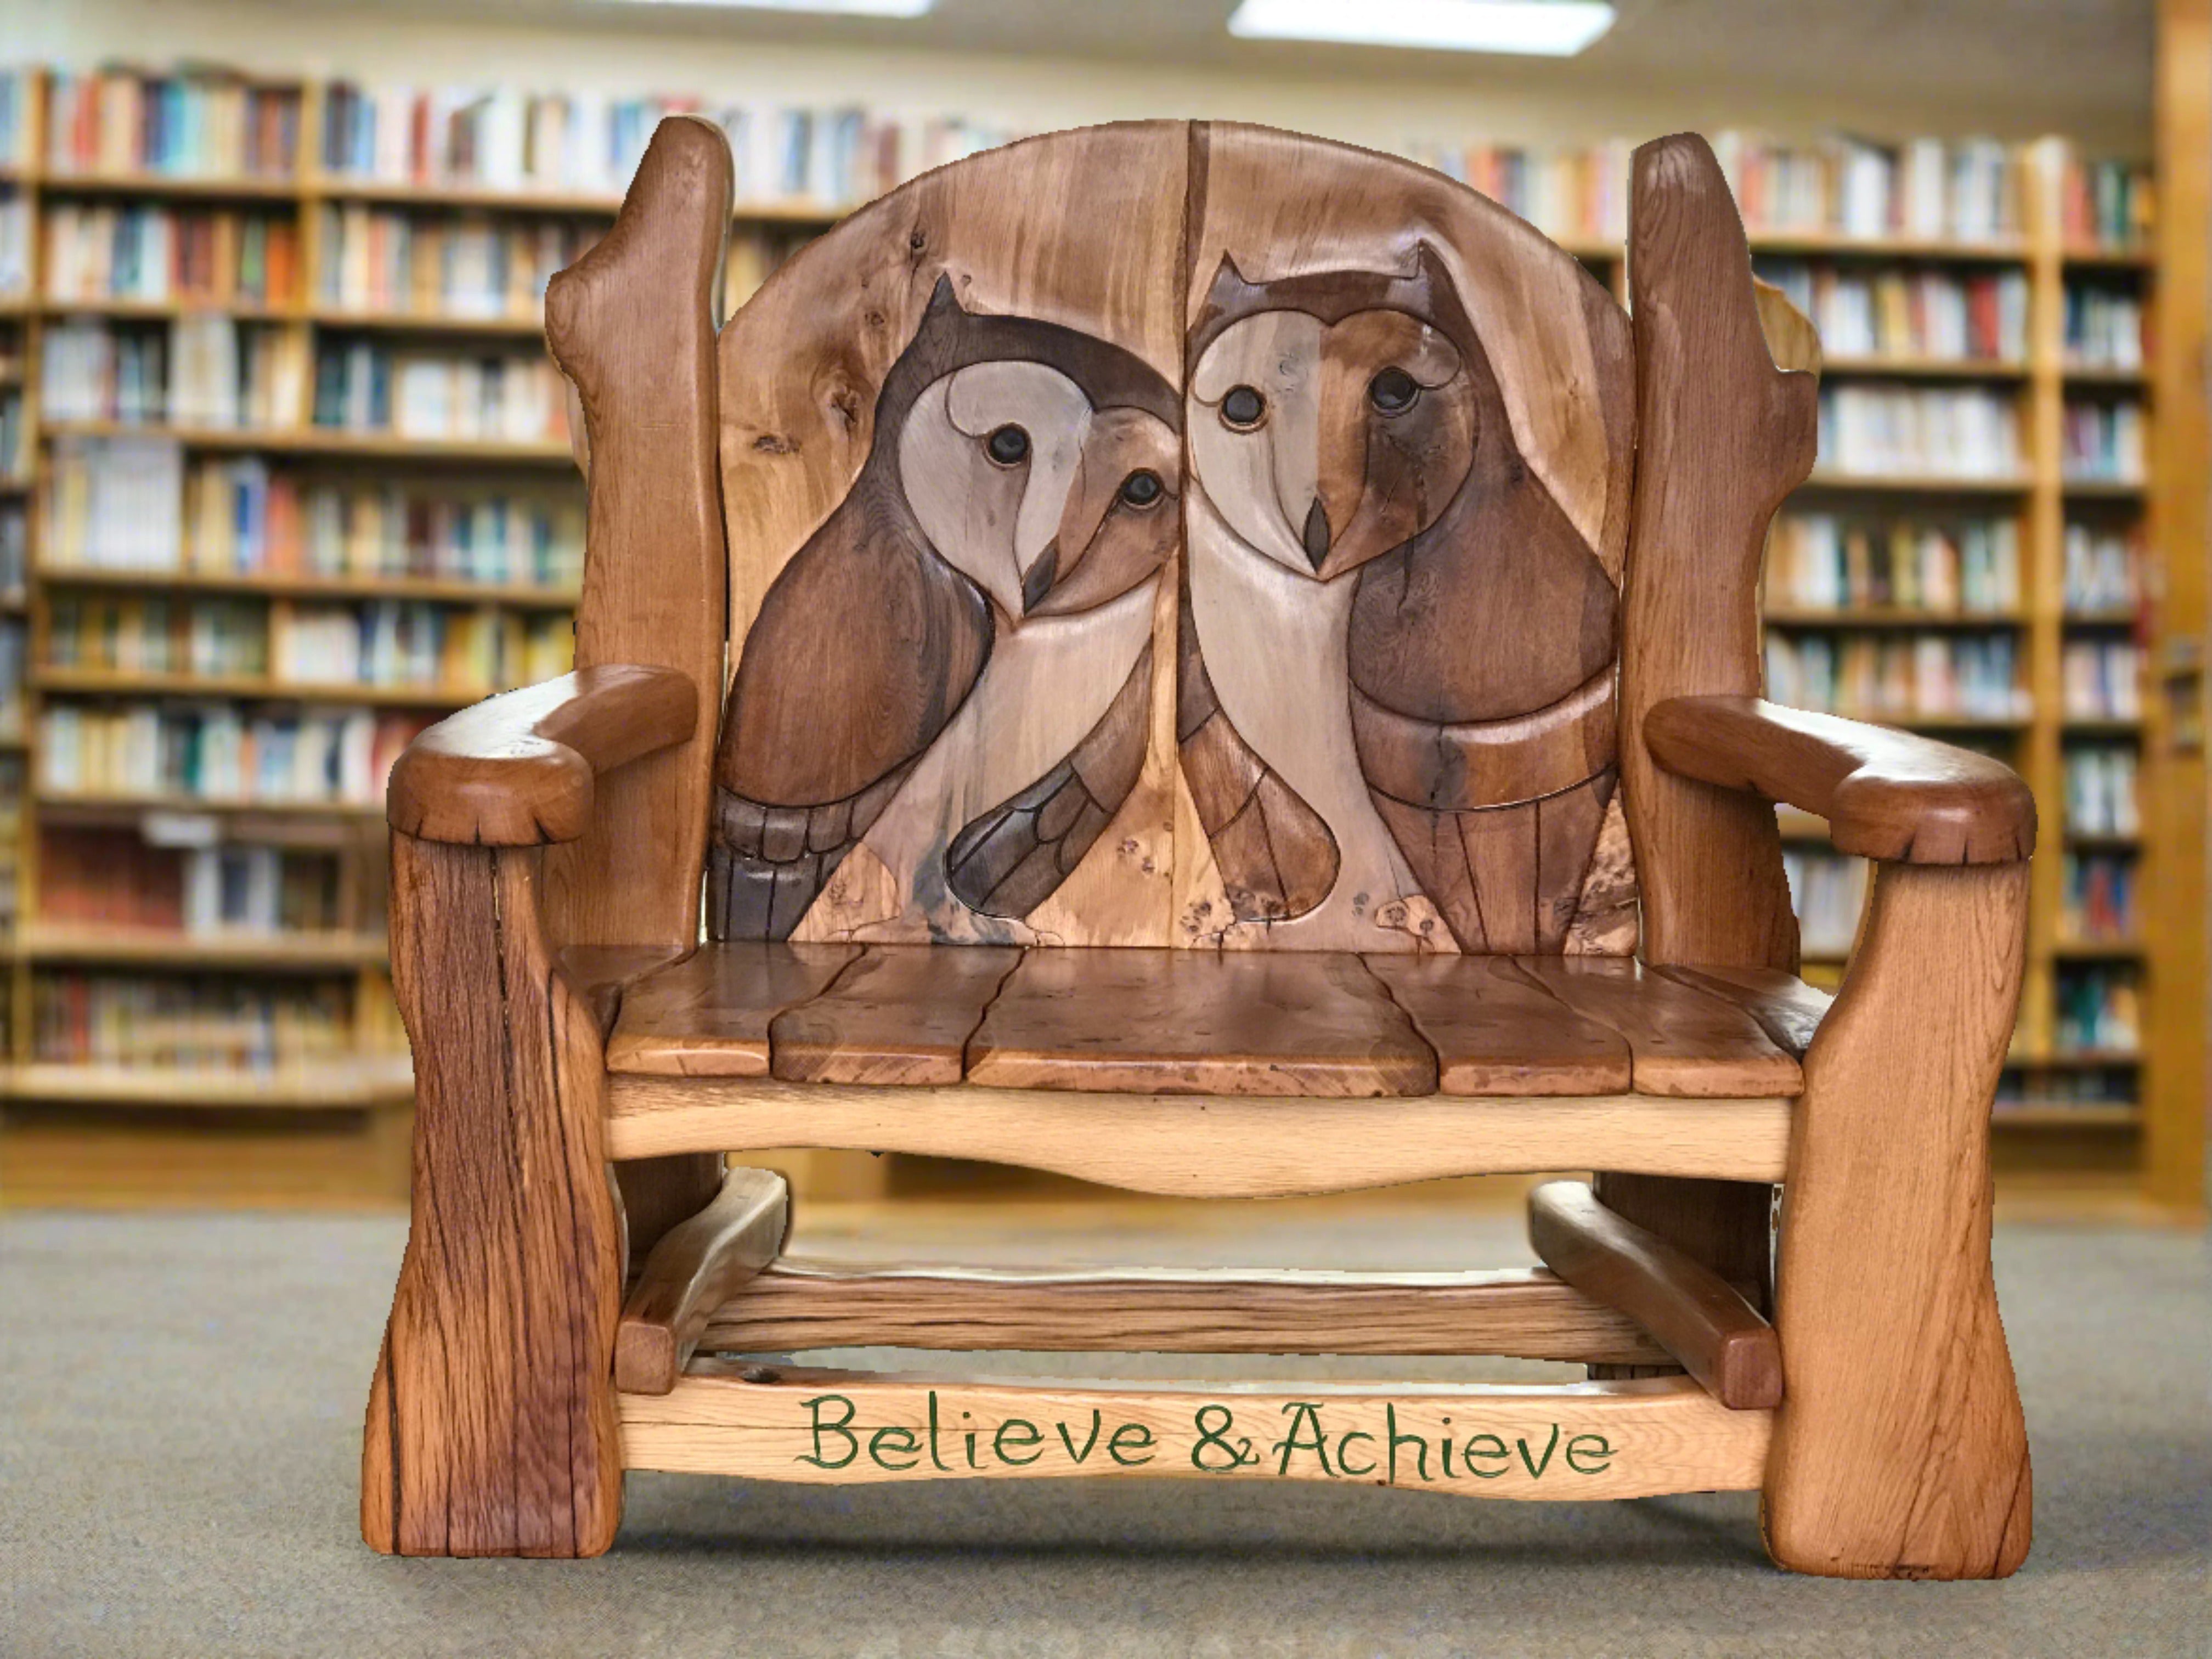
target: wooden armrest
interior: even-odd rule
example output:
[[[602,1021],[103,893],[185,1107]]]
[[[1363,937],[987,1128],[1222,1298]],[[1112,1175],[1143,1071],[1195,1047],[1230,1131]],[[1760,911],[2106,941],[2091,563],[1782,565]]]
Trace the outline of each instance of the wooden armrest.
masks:
[[[1860,856],[1913,864],[1978,865],[2024,861],[2034,850],[2036,808],[2027,786],[2010,769],[1990,758],[1919,736],[1838,717],[1793,709],[1744,696],[1698,696],[1669,699],[1653,706],[1643,726],[1646,745],[1657,763],[1674,774],[1735,789],[1752,791],[1827,819],[1837,850]]]
[[[441,721],[419,735],[395,763],[387,790],[387,821],[395,829],[422,840],[489,846],[523,846],[574,841],[583,836],[592,818],[596,775],[690,739],[698,723],[698,696],[687,674],[665,667],[602,665],[491,697]]]

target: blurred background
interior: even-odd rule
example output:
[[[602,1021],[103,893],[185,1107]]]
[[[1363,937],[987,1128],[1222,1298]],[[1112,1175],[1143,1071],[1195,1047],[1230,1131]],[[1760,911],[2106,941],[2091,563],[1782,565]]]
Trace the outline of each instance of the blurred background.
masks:
[[[1759,268],[1819,324],[1826,353],[1819,470],[1778,520],[1768,566],[1766,658],[1776,700],[1921,728],[2004,757],[2029,780],[2041,808],[2027,994],[1995,1123],[2005,1203],[2146,1218],[2200,1216],[2206,1187],[2206,255],[2212,40],[2204,0],[1644,1],[1534,7],[1550,54],[1438,49],[1455,6],[1210,1],[784,0],[754,6],[585,0],[0,2],[0,1201],[10,1206],[404,1207],[410,1076],[386,970],[381,789],[392,758],[422,726],[484,694],[565,670],[584,526],[561,389],[539,339],[544,283],[602,234],[654,123],[693,110],[727,129],[738,157],[728,305],[852,206],[933,165],[1046,128],[1149,115],[1253,119],[1397,152],[1468,182],[1558,239],[1622,295],[1626,162],[1635,143],[1687,127],[1710,136],[1735,184]],[[1077,1185],[908,1159],[791,1155],[803,1200],[919,1201],[955,1194],[1073,1205]],[[1832,984],[1850,952],[1865,872],[1784,815],[1810,978]]]

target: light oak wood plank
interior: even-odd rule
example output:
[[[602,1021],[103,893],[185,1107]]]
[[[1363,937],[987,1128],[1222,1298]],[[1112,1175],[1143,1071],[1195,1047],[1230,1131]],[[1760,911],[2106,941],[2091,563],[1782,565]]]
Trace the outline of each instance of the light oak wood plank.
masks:
[[[714,1310],[698,1346],[700,1352],[775,1352],[852,1346],[1058,1351],[1497,1355],[1579,1362],[1664,1363],[1668,1354],[1632,1322],[1540,1269],[1369,1274],[1321,1270],[1116,1268],[1078,1271],[868,1266],[781,1258]]]
[[[616,1075],[609,1079],[611,1155],[621,1159],[678,1152],[804,1146],[966,1158],[1056,1171],[1126,1188],[1177,1196],[1254,1197],[1352,1190],[1446,1176],[1598,1168],[1755,1182],[1780,1179],[1791,1106],[1784,1098],[1662,1100],[1646,1095],[1533,1099],[1442,1097],[1348,1100],[1106,1094],[984,1087],[882,1089],[693,1077]]]
[[[1626,1093],[1632,1085],[1628,1042],[1612,1028],[1575,1012],[1547,991],[1533,986],[1504,958],[1439,955],[1413,957],[1377,955],[1366,961],[1438,1055],[1442,1093],[1465,1096],[1592,1096]]]
[[[708,945],[629,989],[606,1049],[609,1071],[683,1076],[766,1077],[770,1070],[770,1029],[777,1015],[819,994],[854,961],[860,947],[836,945],[785,945],[754,941]]]
[[[1033,951],[1011,975],[969,1044],[969,1080],[995,1088],[1256,1096],[1364,1097],[1428,1094],[1437,1088],[1436,1057],[1374,975],[1354,955],[1320,952],[1133,950]]]
[[[1759,1483],[1771,1431],[1769,1413],[1728,1412],[1688,1380],[1572,1384],[1552,1389],[1424,1384],[1124,1386],[968,1382],[746,1369],[751,1374],[688,1374],[667,1396],[620,1396],[627,1467],[828,1484],[942,1479],[1131,1475],[1341,1480],[1515,1499],[1591,1499],[1747,1488]]]
[[[1798,1065],[1741,1009],[1656,973],[1636,961],[1601,957],[1515,957],[1514,965],[1578,1013],[1617,1030],[1631,1048],[1635,1091],[1671,1097],[1722,1097],[1755,1094],[1797,1095],[1803,1085]]]
[[[777,1016],[770,1025],[771,1072],[781,1079],[864,1085],[950,1085],[961,1081],[966,1043],[1000,987],[1022,957],[1019,949],[987,946],[871,945],[822,994]]]
[[[759,1169],[732,1169],[726,1173],[720,1193],[708,1206],[667,1232],[654,1247],[624,1302],[616,1336],[614,1373],[617,1388],[633,1394],[669,1393],[696,1348],[713,1312],[780,1253],[789,1225],[788,1191],[782,1176]]]
[[[1713,1397],[1731,1410],[1771,1409],[1783,1399],[1780,1346],[1773,1328],[1735,1288],[1680,1250],[1613,1213],[1581,1182],[1557,1182],[1540,1186],[1529,1196],[1529,1239],[1538,1256],[1564,1280],[1626,1315],[1654,1336]]]

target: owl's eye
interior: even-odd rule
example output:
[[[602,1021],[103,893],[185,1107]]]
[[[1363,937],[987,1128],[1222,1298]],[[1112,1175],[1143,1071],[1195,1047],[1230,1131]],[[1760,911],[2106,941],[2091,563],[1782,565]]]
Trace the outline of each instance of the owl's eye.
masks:
[[[1164,487],[1157,475],[1147,469],[1131,473],[1125,480],[1119,493],[1122,502],[1139,509],[1149,507],[1160,500],[1164,493]]]
[[[987,453],[993,462],[1003,467],[1012,467],[1019,465],[1029,457],[1030,447],[1030,437],[1024,429],[1017,424],[1009,423],[997,428],[989,434],[986,441]]]
[[[1250,430],[1259,426],[1264,418],[1267,408],[1265,398],[1256,389],[1248,385],[1240,385],[1231,388],[1220,405],[1221,416],[1225,424],[1238,430]]]
[[[1419,388],[1417,382],[1404,370],[1395,366],[1383,368],[1370,381],[1369,394],[1370,401],[1378,411],[1386,415],[1399,415],[1412,406],[1418,398]]]

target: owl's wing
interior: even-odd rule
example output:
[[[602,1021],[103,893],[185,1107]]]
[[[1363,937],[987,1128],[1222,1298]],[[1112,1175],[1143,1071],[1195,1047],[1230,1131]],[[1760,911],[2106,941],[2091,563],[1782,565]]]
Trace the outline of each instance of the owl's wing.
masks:
[[[1135,786],[1146,751],[1153,652],[1147,642],[1108,709],[1069,755],[1030,787],[966,824],[948,847],[945,859],[950,888],[961,902],[979,913],[1010,919],[1024,917],[1050,896],[1079,863]]]
[[[1319,906],[1334,885],[1340,865],[1339,849],[1324,820],[1253,750],[1221,708],[1206,669],[1188,593],[1180,609],[1176,739],[1181,766],[1220,873],[1232,915],[1238,921],[1285,921]]]
[[[850,849],[858,844],[972,690],[989,655],[993,635],[988,603],[971,581],[931,553],[866,526],[848,503],[781,572],[748,633],[728,701],[718,761],[708,922],[718,939],[787,939]]]

